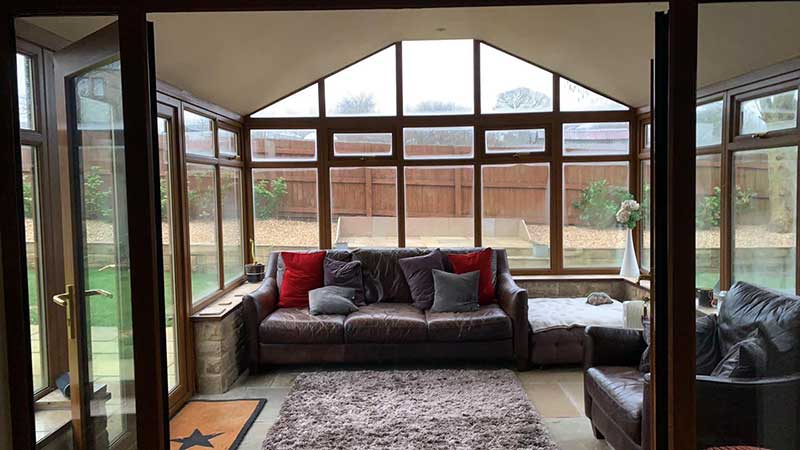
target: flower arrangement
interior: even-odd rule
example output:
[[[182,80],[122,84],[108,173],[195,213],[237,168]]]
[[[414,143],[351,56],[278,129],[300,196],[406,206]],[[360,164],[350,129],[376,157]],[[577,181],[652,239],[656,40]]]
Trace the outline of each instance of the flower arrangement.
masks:
[[[620,207],[615,216],[617,222],[627,229],[633,229],[642,218],[641,205],[635,200],[630,199],[622,201]]]

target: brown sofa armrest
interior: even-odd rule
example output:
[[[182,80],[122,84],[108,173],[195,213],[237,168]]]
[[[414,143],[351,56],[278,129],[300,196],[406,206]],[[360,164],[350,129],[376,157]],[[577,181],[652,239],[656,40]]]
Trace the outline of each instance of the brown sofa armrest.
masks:
[[[711,376],[697,376],[695,383],[697,418],[697,442],[703,448],[724,445],[756,445],[760,447],[775,449],[800,449],[800,429],[797,425],[800,415],[800,374],[794,374],[790,376],[748,379],[734,378],[722,378]]]
[[[271,277],[266,277],[257,290],[243,296],[242,301],[244,325],[247,333],[248,349],[251,373],[258,369],[259,361],[258,328],[263,320],[276,309],[278,301],[278,292],[276,280]]]
[[[642,331],[629,329],[590,326],[585,329],[584,346],[584,370],[596,366],[638,366],[646,345],[642,335]]]
[[[497,280],[497,296],[499,305],[510,318],[512,323],[513,337],[513,346],[514,356],[518,369],[523,370],[527,370],[529,363],[529,355],[528,344],[529,340],[528,303],[528,298],[527,291],[519,287],[514,281],[509,272],[499,272]]]

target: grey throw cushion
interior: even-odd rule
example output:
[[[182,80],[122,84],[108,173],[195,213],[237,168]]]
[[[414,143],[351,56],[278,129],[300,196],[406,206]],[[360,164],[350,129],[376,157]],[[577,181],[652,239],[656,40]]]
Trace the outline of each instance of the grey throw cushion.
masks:
[[[327,286],[309,291],[309,308],[310,314],[315,315],[329,314],[330,315],[347,315],[353,312],[358,311],[358,307],[353,303],[355,296],[355,289],[346,287],[332,286]]]
[[[711,376],[727,378],[752,378],[764,376],[767,370],[768,358],[768,353],[767,344],[762,334],[759,329],[755,329],[745,340],[739,342],[730,348],[728,352],[717,365],[711,373]]]
[[[426,255],[402,258],[398,262],[408,284],[414,306],[419,309],[424,310],[430,309],[434,300],[434,283],[432,270],[444,270],[445,256],[439,249],[435,249]]]
[[[614,303],[613,301],[607,293],[603,292],[593,292],[588,295],[586,303],[595,306]]]
[[[478,297],[479,276],[481,272],[475,271],[463,274],[454,274],[439,270],[433,270],[432,272],[434,283],[434,300],[430,312],[467,312],[479,310]]]
[[[648,373],[651,371],[650,358],[650,343],[651,325],[650,320],[651,319],[647,318],[642,320],[643,328],[642,335],[646,345],[646,347],[642,355],[640,360],[639,367],[640,372],[644,373]]]
[[[355,290],[354,304],[361,306],[365,305],[364,296],[364,290],[362,272],[362,266],[360,261],[351,261],[347,262],[326,258],[323,265],[324,286],[335,286],[351,288]]]

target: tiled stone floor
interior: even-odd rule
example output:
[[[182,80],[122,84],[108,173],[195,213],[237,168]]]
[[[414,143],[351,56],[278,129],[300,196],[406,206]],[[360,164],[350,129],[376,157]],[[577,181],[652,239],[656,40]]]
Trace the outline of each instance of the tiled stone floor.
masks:
[[[532,403],[544,418],[552,435],[561,450],[610,450],[605,441],[597,441],[592,434],[588,419],[583,414],[583,393],[582,374],[580,368],[551,368],[517,373]],[[196,399],[219,399],[266,398],[268,402],[245,437],[239,450],[259,450],[265,436],[278,417],[281,406],[288,393],[297,374],[320,369],[303,367],[282,369],[252,376],[243,376],[226,394],[197,396]]]

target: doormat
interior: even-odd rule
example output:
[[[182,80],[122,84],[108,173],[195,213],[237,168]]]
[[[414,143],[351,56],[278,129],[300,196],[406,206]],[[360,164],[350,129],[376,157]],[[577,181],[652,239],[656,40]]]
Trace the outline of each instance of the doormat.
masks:
[[[249,399],[245,400],[190,400],[170,421],[170,450],[183,450],[209,448],[224,450],[234,450],[238,448],[247,432],[266,403],[266,399]]]

